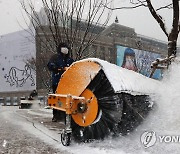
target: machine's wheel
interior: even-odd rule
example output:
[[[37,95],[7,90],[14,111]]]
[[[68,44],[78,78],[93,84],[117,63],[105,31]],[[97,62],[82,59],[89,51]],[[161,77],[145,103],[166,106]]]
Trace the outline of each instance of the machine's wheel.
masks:
[[[97,114],[95,119],[92,123],[87,126],[82,126],[78,125],[75,121],[72,120],[72,130],[74,139],[80,141],[87,142],[96,139],[103,139],[111,133],[114,134],[117,132],[118,124],[121,120],[123,105],[123,99],[119,98],[118,94],[115,94],[113,89],[109,81],[106,77],[103,71],[101,70],[91,82],[87,88],[89,92],[89,90],[96,96],[97,100],[98,107]]]
[[[65,146],[69,146],[71,141],[71,133],[67,133],[63,132],[62,134],[61,132],[61,143]]]

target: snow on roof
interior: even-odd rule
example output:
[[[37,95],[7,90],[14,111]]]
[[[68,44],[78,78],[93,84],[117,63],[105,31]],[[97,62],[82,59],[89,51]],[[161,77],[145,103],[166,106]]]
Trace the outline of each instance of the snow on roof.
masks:
[[[101,65],[102,69],[106,75],[106,76],[111,84],[115,92],[116,93],[125,92],[133,94],[144,94],[155,93],[155,89],[159,86],[160,82],[156,80],[146,77],[140,74],[135,72],[121,67],[103,60],[101,60],[97,58],[88,58],[80,61],[93,61]]]

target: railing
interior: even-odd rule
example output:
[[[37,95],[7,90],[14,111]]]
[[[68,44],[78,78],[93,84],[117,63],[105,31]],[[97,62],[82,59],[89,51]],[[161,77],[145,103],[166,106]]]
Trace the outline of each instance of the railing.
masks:
[[[26,100],[27,98],[27,96],[23,96],[21,97],[0,97],[0,106],[19,106],[20,104],[20,100],[24,100],[22,99]],[[36,99],[40,100],[42,106],[43,104],[44,106],[47,105],[47,96],[38,96],[38,98]]]

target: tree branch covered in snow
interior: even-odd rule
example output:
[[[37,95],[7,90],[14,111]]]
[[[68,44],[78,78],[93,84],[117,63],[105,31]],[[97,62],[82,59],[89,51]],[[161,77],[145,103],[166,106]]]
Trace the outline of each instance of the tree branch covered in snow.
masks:
[[[158,14],[157,13],[154,8],[152,4],[151,5],[151,0],[146,0],[147,4],[148,7],[150,12],[152,15],[156,20],[159,24],[161,28],[167,37],[168,37],[168,34],[166,29],[165,24],[162,17]]]

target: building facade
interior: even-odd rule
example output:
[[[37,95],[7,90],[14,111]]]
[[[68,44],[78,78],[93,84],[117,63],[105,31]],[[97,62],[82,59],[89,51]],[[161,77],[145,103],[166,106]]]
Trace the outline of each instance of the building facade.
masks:
[[[93,57],[102,59],[114,64],[121,66],[122,64],[124,53],[126,48],[130,48],[135,52],[137,65],[138,69],[138,72],[143,74],[144,75],[149,76],[151,70],[150,66],[152,61],[156,60],[156,58],[161,58],[167,56],[167,44],[164,42],[140,35],[137,34],[133,28],[128,27],[121,25],[117,23],[114,23],[109,26],[105,28],[98,28],[99,32],[99,36],[86,50],[83,54],[82,57],[84,58],[88,58]],[[37,78],[36,76],[37,84],[37,89],[44,89],[45,87],[45,83],[48,83],[50,86],[50,76],[49,72],[43,72],[42,69],[46,70],[46,66],[49,58],[45,58],[44,62],[40,64],[38,64],[37,69]],[[47,46],[43,47],[42,38],[43,40],[44,35],[41,31],[41,30],[36,29],[36,33],[38,33],[36,40],[36,56],[38,61],[39,57],[40,57],[46,53],[50,58],[49,52],[48,51],[44,51],[46,47]],[[161,75],[156,75],[154,78],[158,79]],[[51,40],[50,37],[51,39],[50,31],[49,36],[49,40]],[[40,37],[41,37],[41,39],[37,39]],[[54,47],[54,51],[55,53],[55,49]],[[144,70],[148,70],[148,72],[146,71]]]
[[[114,23],[109,26],[104,28],[100,26],[96,28],[96,33],[100,33],[99,34],[98,38],[88,47],[84,53],[83,58],[88,58],[93,57],[102,59],[119,66],[123,66],[124,56],[125,58],[126,49],[132,49],[135,56],[136,66],[139,73],[148,76],[150,71],[150,66],[151,62],[157,58],[163,57],[167,57],[167,43],[151,38],[137,34],[133,28],[128,27],[121,25],[117,23]],[[35,82],[36,88],[39,92],[39,93],[44,99],[47,94],[51,89],[51,75],[47,68],[47,63],[51,55],[55,53],[56,46],[52,40],[52,35],[49,33],[48,37],[51,42],[50,44],[53,48],[53,51],[45,50],[47,48],[47,44],[41,41],[44,37],[44,33],[36,28],[36,34],[35,43],[36,57],[35,55],[36,61],[36,65]],[[27,89],[23,91],[19,91],[17,87],[17,90],[10,92],[5,91],[0,92],[1,96],[0,103],[6,100],[7,97],[10,97],[11,103],[14,99],[18,100],[22,97],[27,97],[31,90]],[[159,78],[161,72],[157,72],[156,76],[153,78]],[[41,39],[38,38],[41,37]]]

